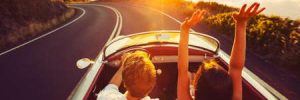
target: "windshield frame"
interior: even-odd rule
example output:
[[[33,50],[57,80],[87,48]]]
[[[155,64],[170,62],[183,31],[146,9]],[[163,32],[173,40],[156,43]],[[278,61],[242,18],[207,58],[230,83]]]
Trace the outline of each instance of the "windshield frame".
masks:
[[[108,55],[106,55],[106,51],[109,46],[116,42],[126,38],[132,37],[138,35],[148,34],[155,33],[180,33],[180,31],[176,30],[162,30],[158,31],[151,31],[136,33],[128,35],[119,36],[115,38],[110,42],[109,43],[109,44],[105,46],[103,51],[104,59],[108,57],[109,57],[117,52],[119,52],[127,48],[143,46],[147,45],[160,44],[160,45],[165,44],[169,44],[178,45],[178,43],[170,42],[151,42],[143,44],[132,45],[123,47],[119,49]],[[200,49],[206,50],[215,54],[218,54],[218,52],[220,48],[220,44],[219,40],[209,35],[203,33],[195,32],[191,32],[188,34],[192,34],[197,36],[198,35],[202,36],[203,37],[211,39],[216,43],[216,50],[213,51],[203,47],[189,44],[189,47],[192,47]]]

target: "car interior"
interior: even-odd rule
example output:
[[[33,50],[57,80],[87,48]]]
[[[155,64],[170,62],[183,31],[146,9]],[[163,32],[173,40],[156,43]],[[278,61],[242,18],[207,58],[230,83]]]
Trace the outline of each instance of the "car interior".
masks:
[[[161,73],[157,75],[157,80],[156,85],[152,91],[149,95],[152,98],[158,98],[161,100],[176,100],[177,94],[176,95],[177,85],[177,46],[166,46],[162,47],[152,46],[145,46],[140,48],[146,49],[150,53],[152,61],[155,65],[156,69],[161,71]],[[118,69],[118,64],[120,57],[124,52],[120,51],[113,54],[105,59],[108,63],[103,64],[99,71],[94,83],[90,88],[90,91],[86,95],[89,100],[97,100],[97,95],[108,83]],[[213,53],[204,50],[190,47],[189,50],[190,59],[189,57],[189,72],[194,73],[197,71],[203,60],[208,59],[216,59],[219,64],[224,67],[224,69],[228,70],[228,65],[221,59]],[[245,80],[243,80],[243,100],[264,100],[265,98],[252,86]],[[122,84],[119,88],[120,92],[124,93],[126,90]],[[122,50],[125,51],[127,50]]]

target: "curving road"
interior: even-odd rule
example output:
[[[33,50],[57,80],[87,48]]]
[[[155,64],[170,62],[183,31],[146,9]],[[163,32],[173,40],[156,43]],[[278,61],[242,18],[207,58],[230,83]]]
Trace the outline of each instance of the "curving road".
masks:
[[[83,15],[83,10],[79,10],[75,18],[77,18],[81,15],[83,16],[77,20],[73,23],[54,32],[40,39],[0,56],[0,62],[1,68],[0,72],[1,80],[0,84],[1,94],[1,99],[10,100],[26,99],[35,100],[58,100],[67,98],[78,82],[86,70],[80,70],[76,68],[75,64],[77,60],[84,57],[95,58],[108,39],[114,27],[116,18],[116,17],[112,10],[101,7],[87,6],[78,6],[84,10],[85,14]]]
[[[75,18],[79,18],[71,24],[34,41],[1,55],[0,60],[1,69],[0,73],[1,79],[0,85],[1,89],[1,98],[9,100],[22,99],[26,99],[37,100],[41,99],[45,100],[58,100],[67,98],[85,73],[87,70],[80,70],[76,68],[75,64],[77,60],[84,57],[95,58],[109,38],[114,29],[117,17],[111,9],[92,5],[77,5],[75,6],[85,10],[78,9],[78,12]],[[160,30],[164,29],[169,30],[178,30],[180,25],[171,19],[159,13],[152,11],[143,12],[145,11],[143,9],[139,9],[129,6],[124,6],[120,4],[117,8],[123,17],[123,26],[120,34],[122,35],[153,30]]]
[[[87,70],[80,70],[75,67],[75,64],[77,60],[84,57],[95,58],[110,37],[111,33],[114,33],[114,29],[118,18],[113,10],[104,7],[92,5],[72,5],[84,9],[82,10],[78,9],[78,12],[75,17],[79,19],[77,20],[73,19],[74,22],[53,32],[50,34],[35,41],[29,43],[4,54],[0,55],[0,63],[1,67],[0,74],[1,80],[0,85],[1,93],[1,99],[11,100],[11,99],[50,100],[58,100],[67,98],[85,73]],[[95,4],[101,4],[108,5],[117,9],[122,16],[122,27],[120,27],[120,35],[125,35],[140,32],[158,30],[179,30],[179,23],[159,12],[142,7],[135,6],[125,3],[106,3],[96,2]],[[225,43],[225,51],[229,52],[227,49],[231,47],[230,43]],[[201,28],[194,29],[201,32]],[[223,40],[220,41],[223,45]],[[294,90],[300,90],[297,88]]]

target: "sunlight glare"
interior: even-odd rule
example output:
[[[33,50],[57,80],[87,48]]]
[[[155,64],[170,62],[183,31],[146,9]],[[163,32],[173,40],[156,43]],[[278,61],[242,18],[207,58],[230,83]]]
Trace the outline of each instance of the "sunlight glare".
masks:
[[[201,0],[184,0],[187,1],[195,3],[197,3]]]

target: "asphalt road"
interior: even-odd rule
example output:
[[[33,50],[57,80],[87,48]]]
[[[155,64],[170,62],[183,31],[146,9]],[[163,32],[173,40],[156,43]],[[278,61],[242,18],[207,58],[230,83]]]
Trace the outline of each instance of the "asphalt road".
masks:
[[[84,57],[95,58],[109,37],[114,27],[116,18],[115,14],[109,9],[101,7],[87,6],[79,6],[87,12],[79,19],[73,23],[49,35],[13,51],[0,56],[0,63],[1,67],[0,74],[1,78],[0,87],[1,94],[0,98],[3,100],[20,100],[24,99],[33,100],[57,100],[66,99],[87,70],[80,70],[76,68],[75,64],[77,60]],[[83,11],[81,11],[75,16],[77,17],[81,15]]]
[[[66,99],[80,80],[86,71],[87,70],[81,70],[76,68],[75,64],[77,60],[84,57],[95,58],[110,36],[116,23],[116,16],[112,10],[102,7],[90,5],[75,5],[78,7],[83,8],[86,12],[84,15],[73,23],[40,39],[0,56],[0,64],[2,68],[0,72],[1,80],[0,84],[1,90],[1,99],[13,100],[20,99],[41,100],[39,99],[48,100],[55,100]],[[117,8],[121,13],[123,17],[123,27],[120,35],[132,34],[132,33],[157,30],[178,30],[180,25],[171,19],[159,13],[150,10],[146,12],[142,9],[138,9],[128,6],[119,5]],[[79,10],[75,18],[81,15],[82,11]]]
[[[0,56],[0,63],[1,67],[0,74],[1,80],[0,84],[1,94],[1,99],[20,99],[41,100],[39,99],[54,100],[66,99],[80,80],[86,70],[80,70],[76,68],[75,64],[77,60],[84,57],[95,58],[110,36],[116,23],[116,16],[112,10],[102,7],[88,5],[84,5],[76,6],[83,8],[86,12],[84,15],[73,23],[63,28],[58,30],[47,36]],[[140,32],[159,30],[179,30],[179,24],[172,19],[158,12],[145,8],[123,3],[94,3],[97,4],[102,4],[109,5],[117,9],[121,13],[123,20],[123,26],[120,35],[125,35]],[[229,43],[225,43],[222,47],[226,52],[230,52],[231,44]],[[200,28],[196,27],[195,31],[204,31]],[[81,11],[75,16],[77,17],[81,15],[83,11]],[[252,62],[247,61],[247,64],[251,66]],[[279,82],[280,86],[286,85]],[[226,40],[220,40],[222,44]],[[180,16],[176,16],[180,21]],[[251,60],[256,58],[251,56]],[[260,71],[255,71],[261,73],[265,73]],[[270,74],[266,77],[269,78]],[[296,86],[296,89],[300,90]],[[219,39],[223,39],[218,37],[217,37]]]

